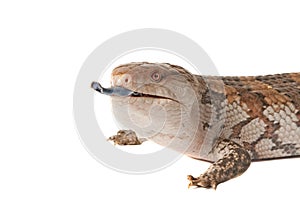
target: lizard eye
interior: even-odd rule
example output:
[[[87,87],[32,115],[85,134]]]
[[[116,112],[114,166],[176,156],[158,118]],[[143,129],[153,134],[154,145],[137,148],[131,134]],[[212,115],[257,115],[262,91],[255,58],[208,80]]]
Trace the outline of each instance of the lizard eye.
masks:
[[[159,72],[154,72],[151,76],[152,80],[156,82],[159,82],[161,80],[161,76]]]

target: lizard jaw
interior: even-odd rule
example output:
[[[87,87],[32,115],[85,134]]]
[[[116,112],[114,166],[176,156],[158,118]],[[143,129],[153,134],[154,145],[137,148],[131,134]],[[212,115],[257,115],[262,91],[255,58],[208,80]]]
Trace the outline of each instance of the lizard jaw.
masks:
[[[106,88],[102,87],[100,83],[96,82],[92,82],[91,84],[91,88],[92,88],[96,91],[106,95],[112,96],[127,97],[140,97],[149,98],[164,99],[174,101],[178,103],[179,103],[179,101],[175,99],[169,97],[156,95],[143,93],[135,91],[122,87],[116,87]]]

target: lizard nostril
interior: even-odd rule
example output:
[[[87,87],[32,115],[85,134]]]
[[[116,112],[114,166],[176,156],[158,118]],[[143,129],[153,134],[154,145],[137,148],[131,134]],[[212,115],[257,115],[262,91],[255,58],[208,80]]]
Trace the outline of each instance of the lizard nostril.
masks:
[[[122,77],[123,83],[127,85],[131,83],[131,76],[126,74]]]

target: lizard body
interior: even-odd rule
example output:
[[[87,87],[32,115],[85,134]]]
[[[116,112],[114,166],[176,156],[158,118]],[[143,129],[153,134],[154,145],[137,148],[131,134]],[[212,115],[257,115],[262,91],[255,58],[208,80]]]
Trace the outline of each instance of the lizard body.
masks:
[[[112,96],[112,102],[114,114],[117,120],[126,128],[134,130],[140,136],[154,141],[161,145],[166,146],[191,157],[208,161],[213,163],[205,173],[196,178],[189,175],[190,186],[209,187],[215,188],[220,183],[242,174],[250,165],[251,161],[298,156],[300,155],[300,73],[291,73],[263,76],[225,77],[193,75],[183,68],[179,66],[163,63],[155,63],[139,62],[122,65],[113,70],[111,81],[113,87],[126,89],[126,93],[121,96]],[[142,144],[130,131],[127,137],[125,132],[109,138],[118,144]]]

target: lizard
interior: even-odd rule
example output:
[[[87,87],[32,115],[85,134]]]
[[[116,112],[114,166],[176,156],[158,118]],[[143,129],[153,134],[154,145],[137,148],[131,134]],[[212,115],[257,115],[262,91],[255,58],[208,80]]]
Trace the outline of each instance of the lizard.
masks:
[[[111,88],[104,88],[97,82],[92,82],[91,87],[98,92],[111,96],[113,113],[119,123],[129,130],[121,130],[115,135],[108,139],[119,145],[129,145],[140,144],[147,139],[196,159],[207,161],[212,163],[204,173],[197,177],[188,174],[189,186],[209,188],[215,189],[221,183],[243,174],[249,167],[252,161],[256,161],[300,156],[300,73],[288,73],[259,76],[214,76],[194,75],[182,67],[166,63],[133,62],[115,67],[111,75]]]

